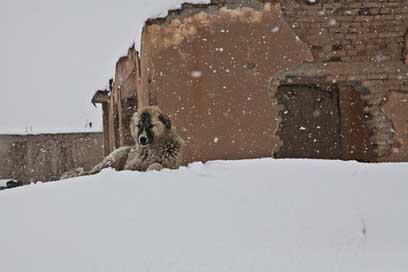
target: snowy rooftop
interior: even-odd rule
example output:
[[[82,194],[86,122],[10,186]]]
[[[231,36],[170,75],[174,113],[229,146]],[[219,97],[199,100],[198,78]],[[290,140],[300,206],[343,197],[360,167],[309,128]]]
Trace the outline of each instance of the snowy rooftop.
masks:
[[[0,192],[1,221],[0,250],[2,271],[190,271],[325,271],[408,271],[408,182],[408,164],[363,164],[337,161],[260,159],[237,161],[216,161],[205,164],[195,163],[181,169],[145,173],[107,170],[97,175],[58,182],[26,186]]]

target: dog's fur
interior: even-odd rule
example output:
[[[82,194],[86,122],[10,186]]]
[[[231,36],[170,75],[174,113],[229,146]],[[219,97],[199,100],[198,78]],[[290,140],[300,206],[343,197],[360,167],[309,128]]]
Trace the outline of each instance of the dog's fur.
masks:
[[[174,169],[180,166],[182,153],[183,141],[176,131],[169,118],[161,112],[158,107],[153,106],[141,109],[133,115],[130,126],[131,133],[136,145],[121,147],[115,150],[100,163],[95,166],[94,168],[87,172],[79,168],[65,173],[60,179],[64,179],[78,176],[95,174],[106,168],[111,167],[117,170],[134,170],[138,171],[159,170],[166,168]]]

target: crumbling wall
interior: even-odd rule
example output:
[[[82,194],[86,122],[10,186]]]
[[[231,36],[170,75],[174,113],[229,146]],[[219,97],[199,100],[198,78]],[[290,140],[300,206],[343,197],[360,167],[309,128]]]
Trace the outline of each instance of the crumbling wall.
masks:
[[[31,135],[0,135],[0,178],[13,178],[27,183],[35,181],[43,181],[58,180],[62,173],[77,167],[91,168],[103,159],[103,140],[102,133],[71,133],[67,134],[53,134]]]
[[[279,102],[277,94],[280,86],[289,86],[320,90],[327,87],[338,89],[339,128],[341,151],[339,158],[366,161],[395,161],[408,160],[406,149],[404,113],[401,109],[405,104],[396,102],[396,95],[388,95],[397,89],[399,95],[408,92],[408,66],[404,64],[407,57],[408,6],[406,1],[396,0],[371,1],[321,0],[313,2],[302,0],[272,1],[258,0],[214,0],[209,4],[184,4],[180,10],[170,10],[167,17],[147,20],[142,36],[139,80],[136,84],[139,105],[157,104],[170,115],[186,142],[185,162],[196,160],[253,158],[276,155],[294,142],[280,138],[279,131],[285,106]],[[112,112],[120,113],[118,102],[121,90],[115,87],[113,100],[110,104]],[[119,138],[123,130],[123,123],[121,128],[111,127],[111,137]],[[117,73],[128,73],[133,68],[117,69]]]
[[[142,71],[142,90],[148,93],[150,104],[157,104],[166,112],[170,114],[177,128],[187,143],[185,161],[217,159],[233,159],[267,157],[272,156],[272,148],[278,141],[276,136],[278,107],[274,107],[267,91],[268,79],[278,72],[292,69],[307,61],[314,61],[307,45],[300,40],[295,33],[282,18],[281,9],[279,5],[257,3],[252,6],[241,7],[237,6],[226,7],[208,6],[195,13],[187,7],[176,16],[166,18],[160,21],[149,21],[143,30],[141,63]]]
[[[139,85],[140,75],[140,64],[139,55],[133,46],[128,51],[127,55],[120,58],[116,64],[115,75],[111,94],[109,98],[109,113],[106,114],[109,119],[108,125],[109,133],[104,136],[109,138],[104,141],[109,143],[110,147],[109,150],[112,151],[120,146],[133,144],[133,140],[130,134],[129,123],[134,112],[137,111],[138,105],[138,99],[137,90]]]
[[[365,133],[355,135],[355,137],[345,140],[355,142],[362,137],[366,138],[365,140],[366,152],[362,151],[346,157],[347,152],[343,152],[343,159],[357,159],[365,161],[373,161],[392,160],[392,157],[385,157],[391,152],[393,145],[395,132],[393,128],[393,119],[389,117],[394,115],[394,118],[403,118],[402,112],[400,108],[401,104],[389,110],[394,113],[388,115],[381,109],[389,89],[395,89],[407,92],[408,88],[407,84],[408,80],[408,68],[400,62],[397,63],[393,62],[380,64],[376,63],[370,64],[358,62],[354,63],[311,63],[302,65],[295,69],[284,72],[272,78],[269,89],[271,96],[275,97],[279,86],[292,82],[323,85],[330,83],[346,87],[343,91],[340,88],[340,103],[344,109],[346,102],[349,106],[353,103],[363,103],[358,108],[352,107],[354,112],[362,111],[365,113],[364,120],[360,129]],[[357,97],[348,102],[348,95],[342,95],[350,86],[360,94]],[[402,153],[401,156],[408,160],[408,153]],[[343,110],[341,113],[344,116],[348,112]],[[347,125],[343,130],[350,129]],[[357,156],[358,153],[362,154]]]
[[[406,52],[403,56],[406,45],[406,37],[408,29],[408,4],[403,0],[389,0],[375,1],[371,0],[349,1],[320,0],[313,3],[306,0],[274,0],[270,2],[280,3],[285,20],[299,36],[303,40],[309,44],[317,61],[326,62],[367,62],[399,61],[406,59]],[[220,4],[225,3],[232,3],[244,5],[255,2],[269,2],[267,1],[233,0],[219,0],[211,2]]]

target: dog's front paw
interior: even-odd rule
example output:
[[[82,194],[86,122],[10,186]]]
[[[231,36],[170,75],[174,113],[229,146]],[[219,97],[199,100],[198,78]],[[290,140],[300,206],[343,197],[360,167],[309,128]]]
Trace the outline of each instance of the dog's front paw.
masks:
[[[154,163],[150,165],[147,169],[147,171],[151,171],[154,170],[159,171],[163,169],[164,167],[159,163]]]

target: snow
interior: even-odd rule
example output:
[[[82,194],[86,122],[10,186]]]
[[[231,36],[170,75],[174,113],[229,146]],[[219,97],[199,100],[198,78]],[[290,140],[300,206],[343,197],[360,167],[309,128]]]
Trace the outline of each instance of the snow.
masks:
[[[335,19],[333,18],[332,17],[329,21],[329,26],[335,26],[337,23]]]
[[[202,72],[198,70],[193,70],[191,73],[191,77],[194,78],[200,78],[202,76]]]
[[[196,163],[179,169],[145,173],[107,170],[97,175],[56,182],[31,185],[0,192],[0,223],[1,229],[0,242],[1,270],[6,271],[177,271],[315,271],[394,271],[408,271],[408,181],[408,164],[361,164],[353,162],[310,160],[285,160],[260,159],[236,161],[215,161],[204,164]]]
[[[12,179],[0,179],[0,187],[7,187],[7,182],[14,180]]]

